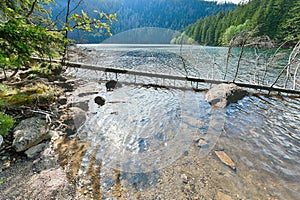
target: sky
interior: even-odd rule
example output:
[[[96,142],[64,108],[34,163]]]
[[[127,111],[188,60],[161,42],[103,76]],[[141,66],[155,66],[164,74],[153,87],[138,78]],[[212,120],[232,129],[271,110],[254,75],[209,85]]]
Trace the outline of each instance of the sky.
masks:
[[[243,1],[246,1],[244,0],[205,0],[208,1],[217,1],[218,3],[222,3],[226,1],[226,2],[230,2],[238,4],[239,3]],[[245,0],[247,1],[249,0]]]

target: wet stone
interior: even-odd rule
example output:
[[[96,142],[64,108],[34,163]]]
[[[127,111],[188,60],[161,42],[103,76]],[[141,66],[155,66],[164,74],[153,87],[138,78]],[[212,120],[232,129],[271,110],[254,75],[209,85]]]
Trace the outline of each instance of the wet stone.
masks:
[[[232,83],[231,84],[227,84],[223,83],[215,86],[212,88],[207,92],[205,100],[213,106],[219,108],[224,108],[231,103],[234,103],[240,100],[248,94],[247,91],[243,90],[239,87],[236,85]]]
[[[198,140],[197,145],[198,147],[203,148],[208,148],[209,146],[207,142],[203,139],[202,138]]]
[[[105,99],[103,97],[97,96],[96,98],[95,96],[94,102],[100,106],[103,106],[105,103]]]
[[[89,104],[88,106],[89,102],[87,99],[86,101],[71,103],[73,104],[69,104],[69,107],[78,107],[85,111],[88,111],[89,109]]]
[[[105,84],[107,91],[112,91],[116,88],[118,88],[122,87],[121,83],[118,82],[114,80],[111,80],[109,81]]]

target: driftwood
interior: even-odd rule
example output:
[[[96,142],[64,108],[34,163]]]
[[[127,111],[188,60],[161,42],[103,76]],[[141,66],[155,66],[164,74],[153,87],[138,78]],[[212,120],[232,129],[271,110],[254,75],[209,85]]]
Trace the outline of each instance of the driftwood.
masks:
[[[172,75],[156,73],[154,73],[139,71],[129,70],[117,68],[106,67],[95,65],[81,63],[73,62],[65,62],[64,64],[69,67],[91,70],[99,71],[116,73],[140,76],[151,77],[166,79],[185,81],[189,81],[199,83],[208,83],[213,84],[228,83],[228,84],[233,82],[222,80],[218,80],[201,78],[188,76]],[[234,82],[237,86],[263,90],[269,91],[273,91],[285,93],[294,94],[300,95],[300,90],[288,89],[286,88],[276,87],[273,85],[270,86],[266,85],[262,85],[254,84],[239,82]],[[34,60],[43,61],[49,61],[48,59],[40,58],[33,58]],[[58,60],[52,60],[52,62],[60,63],[62,61]]]

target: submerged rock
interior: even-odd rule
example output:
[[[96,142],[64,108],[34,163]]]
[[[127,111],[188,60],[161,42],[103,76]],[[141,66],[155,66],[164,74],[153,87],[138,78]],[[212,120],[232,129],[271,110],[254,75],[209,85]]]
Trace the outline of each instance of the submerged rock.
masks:
[[[118,88],[122,87],[121,83],[118,82],[114,80],[111,80],[109,81],[105,84],[107,91],[112,91],[116,88]]]
[[[243,90],[239,87],[236,85],[232,83],[231,84],[227,84],[223,83],[215,86],[212,88],[207,92],[205,100],[211,104],[212,105],[219,108],[224,108],[231,103],[234,103],[246,96],[248,93],[247,91]]]
[[[87,117],[87,113],[85,111],[78,107],[72,107],[69,109],[73,112],[73,116],[72,116],[74,124],[75,124],[76,128],[78,128],[83,124],[85,123]]]
[[[221,161],[223,163],[228,166],[233,170],[235,171],[236,169],[236,165],[228,155],[223,151],[215,151],[215,153],[217,156]]]
[[[33,117],[34,118],[29,118],[24,120],[20,122],[20,124],[15,127],[13,135],[14,136],[14,140],[12,145],[17,152],[21,152],[26,150],[38,144],[42,141],[48,137],[48,133],[49,131],[48,126],[45,120],[39,118]]]
[[[222,192],[218,191],[216,196],[216,200],[232,200],[231,196],[228,195]]]

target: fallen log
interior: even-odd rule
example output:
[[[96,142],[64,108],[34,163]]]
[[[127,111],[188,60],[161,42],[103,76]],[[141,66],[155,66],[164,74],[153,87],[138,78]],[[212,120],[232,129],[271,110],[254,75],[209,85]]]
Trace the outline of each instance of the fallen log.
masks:
[[[200,83],[219,84],[223,83],[227,83],[228,84],[233,83],[240,87],[243,87],[255,89],[265,90],[270,92],[273,91],[291,94],[295,94],[300,95],[300,90],[291,89],[278,87],[274,86],[263,85],[253,84],[241,82],[234,82],[223,80],[208,79],[195,77],[175,75],[171,75],[165,74],[155,73],[140,71],[129,70],[117,68],[105,67],[102,66],[89,64],[74,62],[65,61],[64,64],[68,67],[91,70],[99,71],[108,72],[119,74],[125,74],[141,76],[158,78],[175,80],[188,81]],[[34,57],[33,60],[40,61],[48,62],[61,63],[61,61],[59,60],[51,60],[44,58],[38,58]]]

